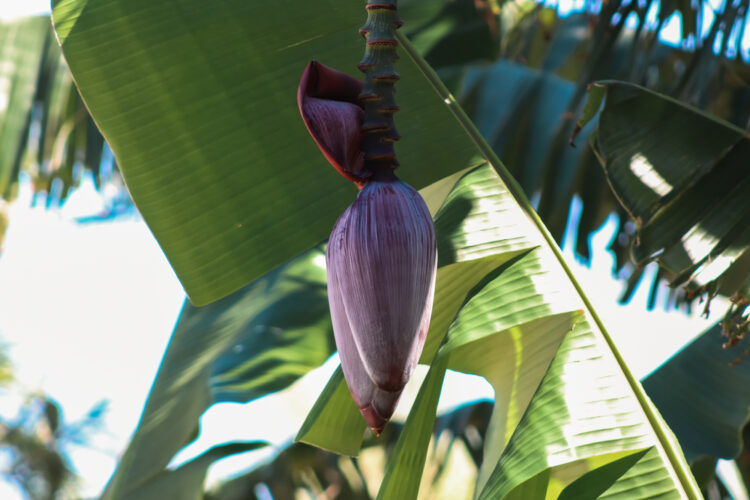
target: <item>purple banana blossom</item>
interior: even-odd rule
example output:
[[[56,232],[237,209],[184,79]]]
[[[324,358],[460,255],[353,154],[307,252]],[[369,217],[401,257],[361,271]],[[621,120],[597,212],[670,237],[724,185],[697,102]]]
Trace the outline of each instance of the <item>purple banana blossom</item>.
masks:
[[[427,334],[433,301],[437,261],[436,237],[433,223],[425,202],[416,190],[396,177],[391,168],[370,170],[364,167],[360,149],[362,113],[354,89],[362,89],[361,82],[314,62],[309,64],[303,76],[298,97],[301,112],[309,131],[326,157],[340,173],[357,184],[360,190],[355,201],[339,218],[334,226],[327,249],[328,294],[335,338],[345,378],[354,400],[371,429],[378,435],[393,413],[403,388],[417,365]]]
[[[433,298],[437,258],[434,227],[427,207],[417,191],[391,174],[391,178],[370,180],[365,185],[354,202],[336,222],[327,247],[327,267],[329,300],[335,337],[345,377],[355,402],[373,431],[378,435],[395,409],[399,396],[416,366],[423,347],[429,324]]]

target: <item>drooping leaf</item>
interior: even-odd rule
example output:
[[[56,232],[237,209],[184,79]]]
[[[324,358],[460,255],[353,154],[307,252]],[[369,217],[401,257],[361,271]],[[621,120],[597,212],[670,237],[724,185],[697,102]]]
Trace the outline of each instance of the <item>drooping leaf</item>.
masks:
[[[730,365],[748,345],[747,339],[733,349],[722,349],[721,325],[716,325],[703,333],[643,380],[643,386],[678,439],[688,460],[692,461],[703,456],[731,459],[736,457],[742,449],[741,431],[750,417],[750,363],[742,362],[734,366]]]
[[[633,85],[620,82],[603,82],[597,86],[596,101],[602,100],[602,90],[606,94],[604,106],[600,112],[595,147],[609,182],[617,197],[636,223],[637,232],[633,255],[640,264],[656,258],[670,274],[674,285],[693,279],[705,284],[722,276],[746,249],[750,239],[745,221],[750,213],[750,202],[747,193],[750,181],[747,165],[750,160],[750,140],[742,129],[667,97]]]

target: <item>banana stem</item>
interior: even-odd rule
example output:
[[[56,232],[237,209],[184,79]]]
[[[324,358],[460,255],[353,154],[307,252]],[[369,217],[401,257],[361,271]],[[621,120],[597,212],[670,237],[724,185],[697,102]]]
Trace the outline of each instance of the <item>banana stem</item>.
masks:
[[[394,126],[393,114],[400,109],[395,100],[394,83],[400,79],[393,66],[398,59],[397,48],[399,44],[396,37],[396,30],[403,24],[398,15],[397,0],[368,0],[366,7],[368,16],[366,23],[359,31],[366,41],[366,47],[364,57],[358,67],[365,75],[364,87],[360,97],[364,107],[364,116],[362,128],[363,134],[361,148],[364,153],[364,169],[374,172],[386,168],[393,169],[398,166],[394,149],[394,144],[400,137]]]

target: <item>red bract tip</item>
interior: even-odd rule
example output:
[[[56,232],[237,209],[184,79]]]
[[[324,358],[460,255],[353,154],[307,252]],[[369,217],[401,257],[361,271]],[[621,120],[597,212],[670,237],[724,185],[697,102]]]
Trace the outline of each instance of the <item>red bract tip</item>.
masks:
[[[315,61],[311,61],[306,67],[299,85],[297,99],[301,115],[308,130],[324,155],[340,174],[357,184],[360,189],[368,176],[362,170],[364,156],[359,148],[362,137],[362,129],[363,111],[359,99],[363,86],[362,82],[341,72],[327,67]]]

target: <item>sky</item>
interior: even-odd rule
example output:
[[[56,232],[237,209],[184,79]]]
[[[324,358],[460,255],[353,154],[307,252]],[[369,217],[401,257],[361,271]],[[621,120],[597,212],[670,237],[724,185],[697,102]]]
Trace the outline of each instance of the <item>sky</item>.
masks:
[[[23,182],[20,195],[10,208],[11,223],[0,260],[0,338],[8,344],[18,380],[17,390],[45,392],[61,404],[67,422],[80,419],[101,400],[110,402],[102,431],[93,435],[89,446],[69,448],[71,461],[81,478],[79,485],[82,495],[95,496],[101,491],[138,420],[140,412],[184,300],[184,292],[150,231],[136,214],[101,223],[79,224],[75,218],[97,214],[104,207],[89,178],[60,209],[32,208],[29,182]],[[648,287],[642,285],[629,305],[620,307],[616,302],[623,285],[609,277],[614,260],[604,250],[614,231],[614,219],[609,219],[592,241],[594,259],[589,267],[581,265],[572,254],[569,231],[564,253],[587,294],[605,322],[623,356],[637,377],[645,376],[689,340],[709,326],[723,311],[715,306],[711,320],[688,317],[679,312],[644,312]],[[202,417],[203,434],[172,461],[178,464],[216,444],[232,440],[266,439],[279,446],[289,441],[338,362],[335,357],[284,392],[247,405],[217,404]],[[490,386],[480,378],[452,373],[446,381],[440,408],[444,410],[467,400],[492,397]],[[274,452],[273,448],[223,460],[210,470],[210,483],[243,469]],[[0,19],[49,11],[48,0],[0,0]],[[410,383],[397,413],[403,417],[425,371],[421,370]],[[0,392],[0,415],[11,415],[20,402],[14,395]],[[8,485],[0,484],[0,499],[21,498]]]
[[[151,234],[139,218],[132,217],[108,223],[81,225],[74,218],[101,212],[101,199],[90,181],[74,193],[61,210],[45,210],[43,206],[32,208],[29,182],[25,182],[19,198],[10,208],[10,223],[0,261],[0,339],[8,345],[20,388],[23,392],[43,391],[62,405],[66,422],[79,420],[100,400],[109,400],[109,409],[105,418],[106,432],[97,435],[92,445],[100,452],[76,448],[72,456],[75,465],[87,477],[92,477],[85,469],[113,468],[118,454],[137,419],[184,299],[184,292]],[[0,398],[0,415],[12,414],[15,400]],[[96,488],[101,487],[101,479],[96,479]]]
[[[14,19],[36,14],[45,13],[49,13],[50,9],[51,0],[0,0],[0,18],[5,19]]]

